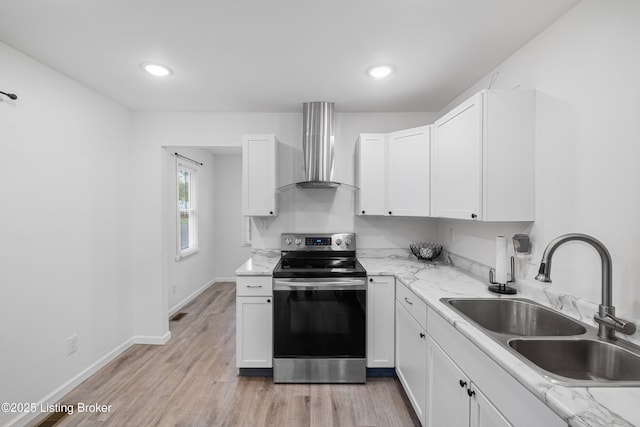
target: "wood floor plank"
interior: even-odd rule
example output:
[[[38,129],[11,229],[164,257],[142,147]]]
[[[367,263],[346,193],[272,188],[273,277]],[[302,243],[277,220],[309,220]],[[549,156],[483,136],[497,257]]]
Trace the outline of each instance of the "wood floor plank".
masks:
[[[334,411],[332,402],[330,385],[326,384],[312,386],[311,389],[310,425],[310,427],[332,427],[336,425],[334,421]]]
[[[58,426],[101,427],[121,426],[214,427],[290,427],[407,427],[420,425],[397,379],[393,378],[371,378],[363,385],[323,384],[274,384],[270,378],[240,377],[235,366],[235,283],[216,283],[180,311],[187,313],[181,320],[169,322],[173,338],[164,346],[134,345],[117,358],[67,394],[59,403],[97,403],[111,405],[111,412],[97,414],[76,412],[63,420]]]

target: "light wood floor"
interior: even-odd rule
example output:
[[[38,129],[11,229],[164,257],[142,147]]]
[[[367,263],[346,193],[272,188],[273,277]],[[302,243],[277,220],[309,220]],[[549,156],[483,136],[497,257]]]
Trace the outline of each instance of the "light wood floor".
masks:
[[[420,426],[397,378],[370,378],[365,385],[315,385],[273,384],[271,378],[239,377],[235,365],[235,283],[216,283],[182,310],[189,314],[176,322],[169,322],[173,338],[164,346],[134,345],[115,360],[69,393],[61,402],[66,404],[82,402],[111,405],[111,411],[103,414],[78,413],[68,416],[58,425],[65,426],[291,426],[299,427],[306,426]]]

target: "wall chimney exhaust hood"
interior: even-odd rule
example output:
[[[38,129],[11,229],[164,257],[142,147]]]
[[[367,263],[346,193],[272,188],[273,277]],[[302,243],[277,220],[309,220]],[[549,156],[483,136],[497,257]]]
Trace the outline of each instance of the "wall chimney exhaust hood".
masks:
[[[347,184],[333,181],[334,163],[334,103],[328,102],[308,102],[303,104],[303,137],[302,144],[304,175],[304,180],[299,182],[285,185],[277,189],[278,192],[292,188],[313,189],[330,189],[343,188],[356,191],[357,187]]]
[[[304,181],[296,183],[299,188],[337,188],[340,184],[332,181],[334,165],[334,103],[326,102],[309,102],[303,104],[303,139],[302,143],[304,171]]]
[[[304,171],[304,180],[294,185],[299,188],[335,188],[343,186],[354,188],[352,186],[333,181],[334,163],[334,102],[308,102],[303,104],[303,139],[302,144]]]

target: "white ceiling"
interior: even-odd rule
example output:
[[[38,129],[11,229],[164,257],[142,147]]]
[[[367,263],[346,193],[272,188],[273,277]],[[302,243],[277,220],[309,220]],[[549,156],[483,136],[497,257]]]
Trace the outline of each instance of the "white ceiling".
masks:
[[[301,111],[301,102],[321,100],[334,101],[338,112],[436,111],[500,63],[579,1],[576,0],[262,0],[0,0],[0,40],[133,110],[291,112]],[[140,64],[147,61],[164,63],[174,69],[174,75],[162,80],[142,73]],[[367,68],[375,63],[390,63],[397,69],[388,80],[376,81],[364,74]],[[11,88],[11,82],[2,82],[3,87]]]

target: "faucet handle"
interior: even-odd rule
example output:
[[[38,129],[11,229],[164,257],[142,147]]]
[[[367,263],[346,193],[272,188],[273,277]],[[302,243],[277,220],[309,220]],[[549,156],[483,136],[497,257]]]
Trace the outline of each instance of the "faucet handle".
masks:
[[[605,325],[614,329],[627,335],[633,335],[636,331],[636,325],[632,322],[617,318],[612,313],[606,313],[605,316],[601,316],[598,312],[594,316],[594,320],[601,325]]]

